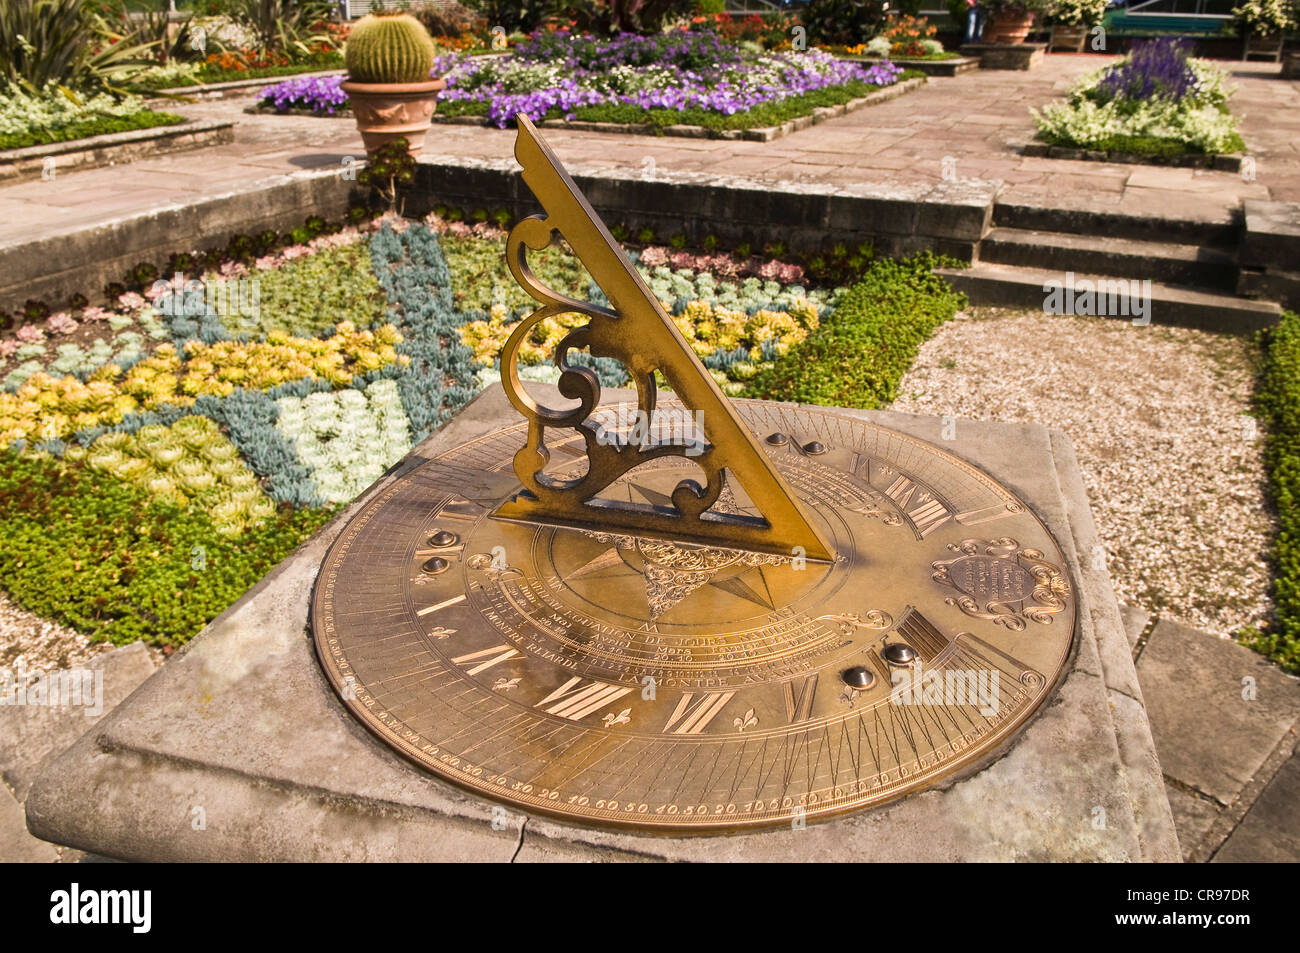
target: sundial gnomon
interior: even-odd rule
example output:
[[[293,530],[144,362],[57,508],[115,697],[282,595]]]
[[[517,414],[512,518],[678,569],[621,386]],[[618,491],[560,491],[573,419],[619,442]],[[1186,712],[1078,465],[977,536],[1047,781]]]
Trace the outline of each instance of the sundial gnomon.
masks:
[[[321,568],[313,601],[313,626],[321,662],[350,709],[386,743],[434,774],[490,798],[580,823],[624,825],[661,833],[718,832],[820,818],[894,799],[982,761],[1017,731],[1054,688],[1074,640],[1075,595],[1060,547],[1030,508],[981,470],[924,441],[854,418],[812,408],[725,398],[531,124],[521,117],[516,156],[547,215],[523,220],[508,236],[507,255],[516,278],[540,303],[502,350],[503,387],[525,422],[452,449],[384,487],[343,530]],[[630,372],[643,420],[699,420],[705,440],[632,439],[607,424],[630,415],[602,405],[596,375],[567,359],[573,349],[619,359]],[[548,407],[529,395],[517,375],[516,351],[533,322],[568,311],[590,318],[555,349],[564,406]],[[610,310],[566,298],[542,286],[527,268],[527,250],[546,246],[559,233],[607,293]],[[653,383],[657,369],[672,387],[673,400],[662,400]]]

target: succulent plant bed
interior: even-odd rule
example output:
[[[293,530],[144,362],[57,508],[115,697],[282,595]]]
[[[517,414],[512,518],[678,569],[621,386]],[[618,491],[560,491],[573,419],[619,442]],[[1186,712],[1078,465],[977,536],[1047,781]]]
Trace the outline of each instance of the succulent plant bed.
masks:
[[[274,236],[236,237],[223,254],[177,253],[165,269],[143,263],[95,304],[80,297],[56,314],[34,300],[0,341],[0,531],[7,544],[0,558],[0,586],[14,604],[95,639],[122,643],[141,638],[168,649],[182,644],[497,375],[496,352],[512,325],[532,308],[501,260],[507,217],[448,211],[421,224],[394,219],[330,229],[319,223],[281,242]],[[927,321],[949,317],[959,301],[938,284],[907,291],[928,268],[922,262],[892,273],[864,247],[797,256],[779,245],[723,252],[712,239],[690,250],[682,237],[618,230],[622,238],[640,240],[630,255],[698,355],[730,395],[762,395],[761,380],[792,377],[785,363],[809,347],[833,361],[848,355],[818,341],[829,332],[839,342],[837,308],[852,300],[852,322],[887,335],[895,314],[876,300],[909,301],[938,294]],[[556,247],[534,257],[535,272],[550,287],[600,303],[605,298],[566,250]],[[522,374],[530,380],[554,381],[548,349],[576,319],[562,316],[542,324],[524,351]],[[608,386],[627,382],[620,364],[588,359]],[[869,404],[878,397],[860,385],[852,393]],[[853,286],[864,270],[872,276],[865,292]],[[902,374],[901,360],[882,375]]]

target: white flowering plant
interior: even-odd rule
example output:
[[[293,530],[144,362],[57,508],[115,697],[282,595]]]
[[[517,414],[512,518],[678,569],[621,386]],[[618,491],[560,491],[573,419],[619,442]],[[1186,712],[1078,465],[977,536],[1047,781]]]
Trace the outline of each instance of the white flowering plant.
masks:
[[[1245,0],[1231,10],[1244,35],[1257,35],[1264,36],[1284,33],[1289,30],[1295,29],[1300,21],[1300,4],[1295,0]]]
[[[1091,27],[1101,23],[1111,0],[1055,0],[1047,14],[1047,22],[1060,25]]]
[[[1237,130],[1238,120],[1228,113],[1227,103],[1232,91],[1227,85],[1225,72],[1205,61],[1191,58],[1174,44],[1157,41],[1138,48],[1122,62],[1086,75],[1073,87],[1065,101],[1049,104],[1041,110],[1031,108],[1040,139],[1051,144],[1088,149],[1170,157],[1189,153],[1222,154],[1242,151],[1245,147]]]
[[[81,95],[52,83],[34,94],[13,83],[0,82],[0,134],[21,134],[39,130],[55,130],[98,118],[132,116],[146,109],[143,100],[137,96],[118,97],[106,92],[90,95]]]

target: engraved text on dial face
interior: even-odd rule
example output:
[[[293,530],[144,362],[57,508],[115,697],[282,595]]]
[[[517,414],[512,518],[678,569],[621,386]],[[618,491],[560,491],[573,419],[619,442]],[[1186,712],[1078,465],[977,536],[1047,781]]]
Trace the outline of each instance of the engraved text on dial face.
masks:
[[[521,431],[514,427],[450,451],[384,488],[343,531],[322,568],[314,599],[313,626],[324,667],[354,712],[386,742],[434,773],[489,797],[584,823],[622,825],[666,832],[715,832],[823,817],[891,800],[983,758],[1019,728],[1050,692],[1070,651],[1075,627],[1075,598],[1062,553],[1041,522],[1019,500],[979,470],[915,438],[834,414],[740,401],[735,406],[757,435],[787,434],[788,439],[763,444],[835,550],[835,561],[678,544],[650,538],[491,519],[495,505],[518,487],[510,465]],[[689,460],[665,457],[633,470],[609,491],[633,502],[660,504],[693,467]],[[550,445],[553,473],[583,466],[580,446]],[[757,515],[742,487],[729,484],[717,508]]]

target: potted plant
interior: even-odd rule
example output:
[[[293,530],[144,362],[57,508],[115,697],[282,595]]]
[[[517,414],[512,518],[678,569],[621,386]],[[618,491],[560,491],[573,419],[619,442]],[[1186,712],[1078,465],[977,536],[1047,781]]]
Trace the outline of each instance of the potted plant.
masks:
[[[1231,10],[1245,40],[1243,61],[1252,55],[1264,55],[1276,60],[1281,58],[1284,32],[1297,26],[1296,5],[1294,0],[1245,0]]]
[[[340,86],[349,97],[357,125],[369,154],[395,139],[406,138],[412,155],[420,152],[436,106],[436,94],[446,86],[444,80],[431,78],[434,55],[433,43],[424,26],[411,15],[398,11],[377,11],[361,18],[352,28],[343,53],[349,77]]]
[[[1036,16],[1049,8],[1048,0],[983,0],[981,4],[990,19],[982,40],[989,44],[1016,44],[1025,42]]]
[[[1046,20],[1052,27],[1050,48],[1079,52],[1083,51],[1089,32],[1101,23],[1109,4],[1109,0],[1054,0]]]

